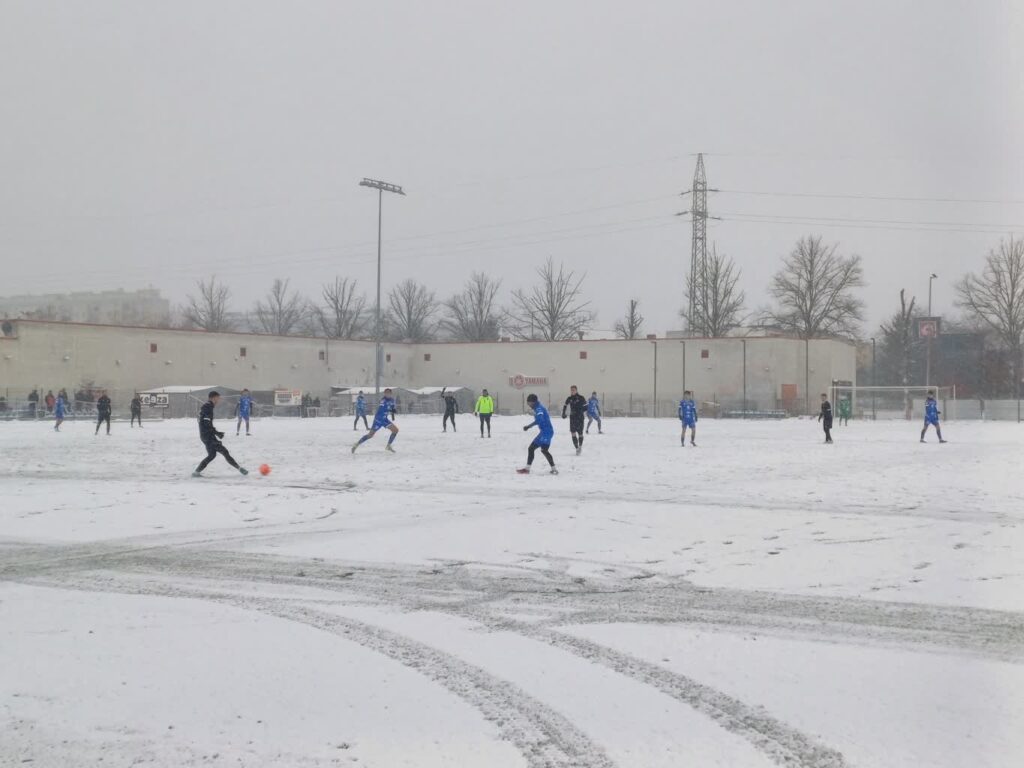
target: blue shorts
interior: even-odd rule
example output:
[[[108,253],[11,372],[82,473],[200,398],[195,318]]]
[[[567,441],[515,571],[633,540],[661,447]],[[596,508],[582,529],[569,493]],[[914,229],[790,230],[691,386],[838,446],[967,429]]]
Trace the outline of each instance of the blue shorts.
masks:
[[[932,425],[937,427],[939,425],[939,421],[938,417],[932,418],[925,417],[925,425]]]
[[[538,448],[549,448],[551,444],[551,438],[546,438],[538,437],[533,440],[531,445]]]
[[[392,423],[389,419],[375,419],[370,430],[374,431],[388,428]]]
[[[696,424],[696,420],[686,420],[682,420],[683,428],[695,428]]]

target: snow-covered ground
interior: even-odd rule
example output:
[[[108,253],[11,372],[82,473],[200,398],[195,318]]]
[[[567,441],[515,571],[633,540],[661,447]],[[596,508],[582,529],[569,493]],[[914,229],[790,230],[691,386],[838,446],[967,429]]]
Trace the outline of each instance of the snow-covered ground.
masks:
[[[1018,766],[1024,756],[1024,428],[1010,423],[950,422],[945,445],[917,443],[917,423],[859,423],[836,429],[836,445],[824,446],[816,423],[701,421],[698,448],[680,448],[676,421],[610,420],[576,458],[561,420],[553,449],[562,474],[515,475],[525,456],[527,418],[495,418],[493,440],[481,439],[468,417],[457,434],[441,434],[439,417],[407,417],[392,456],[380,436],[352,457],[352,423],[344,419],[258,421],[251,438],[228,436],[228,447],[250,470],[268,462],[272,475],[240,477],[219,458],[200,481],[188,476],[202,452],[193,422],[114,423],[114,436],[93,437],[91,425],[69,422],[58,435],[44,424],[0,423],[0,766],[328,766],[625,766]]]

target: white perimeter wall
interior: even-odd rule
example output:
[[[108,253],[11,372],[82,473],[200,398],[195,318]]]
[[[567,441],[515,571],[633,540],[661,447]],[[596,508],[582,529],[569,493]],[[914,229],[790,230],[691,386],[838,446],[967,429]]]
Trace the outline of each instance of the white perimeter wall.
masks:
[[[604,397],[653,401],[655,382],[663,410],[687,388],[694,389],[699,400],[736,404],[744,400],[744,356],[746,360],[746,400],[764,409],[783,396],[783,385],[794,385],[800,401],[810,389],[812,411],[819,393],[827,391],[832,379],[852,381],[855,375],[855,348],[849,344],[827,340],[804,341],[772,338],[730,339],[608,341],[420,344],[385,344],[384,383],[402,386],[460,385],[479,390],[485,387],[498,397],[501,408],[519,411],[526,390],[535,391],[547,402],[562,402],[571,383],[588,395],[594,389]],[[0,338],[0,391],[17,400],[33,388],[74,391],[87,381],[120,393],[166,385],[209,384],[258,390],[293,388],[325,396],[333,385],[374,385],[374,343],[244,334],[228,334],[90,325],[16,321],[16,338]],[[530,385],[519,391],[509,382],[516,374],[547,379],[547,385]]]
[[[501,407],[519,407],[525,390],[534,391],[546,402],[561,402],[575,383],[585,395],[595,390],[605,398],[653,400],[656,381],[657,395],[663,411],[667,401],[678,400],[685,387],[694,390],[699,400],[741,404],[744,398],[744,346],[746,359],[746,400],[762,408],[773,407],[783,392],[783,384],[794,384],[801,400],[809,380],[813,410],[819,393],[827,392],[832,379],[852,381],[855,375],[855,348],[849,344],[827,340],[803,341],[788,339],[755,338],[751,339],[681,340],[673,339],[625,341],[616,340],[548,343],[536,342],[419,345],[414,363],[415,376],[424,383],[459,384],[478,390],[485,387],[499,397]],[[547,385],[531,385],[517,391],[508,380],[516,375],[549,379]],[[805,351],[809,347],[809,366],[805,367]],[[657,371],[655,377],[655,345],[657,349]]]

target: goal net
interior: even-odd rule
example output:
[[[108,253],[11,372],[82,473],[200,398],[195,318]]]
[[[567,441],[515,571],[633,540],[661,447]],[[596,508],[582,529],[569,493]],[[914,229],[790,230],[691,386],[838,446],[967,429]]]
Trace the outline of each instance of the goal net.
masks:
[[[943,421],[956,419],[956,387],[922,386],[875,386],[833,385],[830,392],[836,419],[847,416],[852,419],[894,419],[923,420],[925,400],[929,391],[934,392]]]

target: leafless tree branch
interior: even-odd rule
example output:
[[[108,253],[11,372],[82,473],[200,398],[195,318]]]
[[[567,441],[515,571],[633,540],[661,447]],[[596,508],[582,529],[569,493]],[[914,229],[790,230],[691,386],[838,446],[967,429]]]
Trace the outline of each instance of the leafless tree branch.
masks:
[[[623,339],[636,339],[640,337],[644,320],[643,316],[639,311],[639,300],[631,299],[625,317],[615,322],[614,330],[617,337]]]
[[[415,342],[431,340],[434,336],[437,325],[434,318],[439,309],[435,294],[420,283],[410,278],[404,281],[392,289],[388,297],[390,308],[387,319],[389,336],[396,340]]]
[[[574,339],[593,326],[594,316],[588,309],[589,303],[581,300],[583,275],[577,277],[573,271],[566,272],[561,264],[556,271],[550,257],[544,265],[537,269],[540,282],[527,291],[517,290],[512,293],[512,304],[505,314],[505,326],[515,338],[551,341]]]
[[[764,317],[765,321],[804,338],[827,336],[856,337],[863,315],[863,302],[855,296],[853,290],[864,285],[860,256],[845,257],[837,253],[838,245],[824,245],[821,237],[807,236],[798,240],[791,253],[784,260],[782,268],[774,277],[768,290],[779,304]]]
[[[445,304],[447,316],[441,323],[452,339],[462,341],[496,341],[500,332],[500,319],[495,306],[495,300],[501,284],[501,280],[493,280],[484,273],[476,272],[471,275],[462,292],[449,299]]]
[[[200,280],[197,284],[198,296],[189,295],[187,299],[188,303],[182,310],[182,316],[185,324],[191,327],[213,332],[233,330],[234,325],[229,318],[228,302],[230,295],[230,290],[225,284],[218,282],[215,276],[206,281]]]

